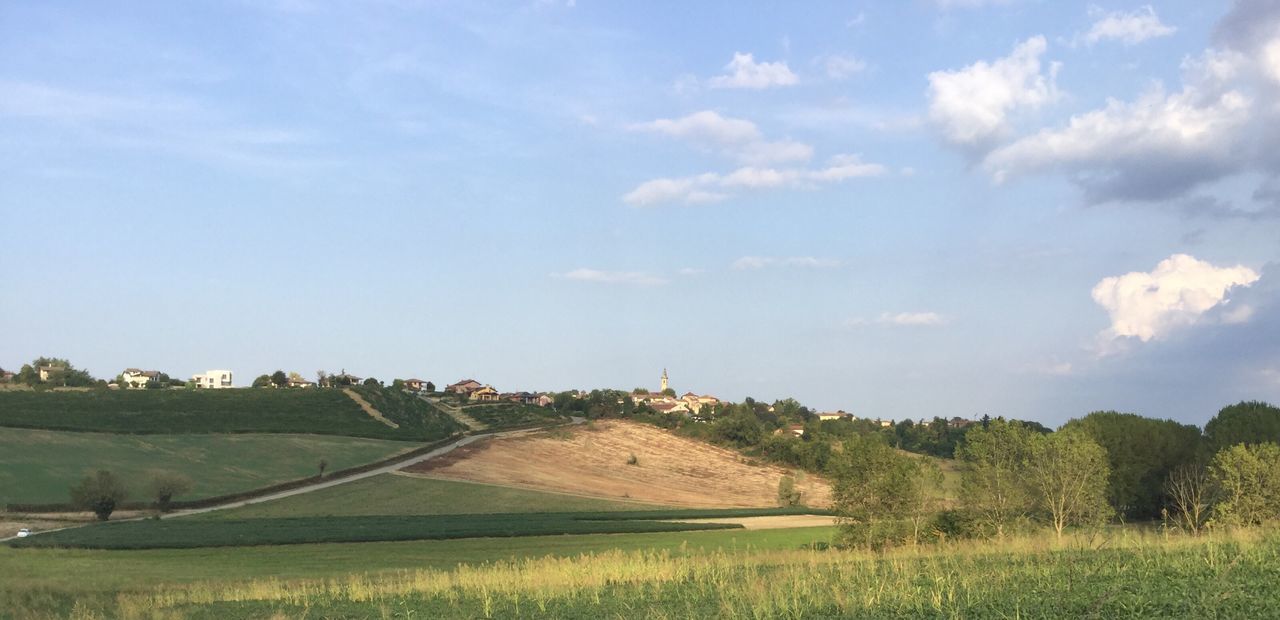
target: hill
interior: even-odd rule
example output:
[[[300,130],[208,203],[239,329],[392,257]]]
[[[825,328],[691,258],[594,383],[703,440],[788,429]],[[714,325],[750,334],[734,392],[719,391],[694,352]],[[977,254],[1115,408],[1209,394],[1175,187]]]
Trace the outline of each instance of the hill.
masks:
[[[590,425],[480,442],[410,468],[409,472],[441,479],[468,481],[602,498],[630,500],[672,506],[758,507],[776,505],[778,480],[790,472],[778,466],[756,463],[736,452],[677,435],[649,425],[619,420],[598,421]],[[830,490],[826,482],[810,475],[798,477],[797,484],[806,505],[825,506],[830,503]]]
[[[300,433],[398,440],[433,441],[463,430],[459,423],[422,400],[389,388],[361,386],[353,388],[397,426],[393,427],[366,414],[354,400],[339,390],[329,389],[124,390],[52,391],[0,391],[0,426],[37,429],[138,434],[241,433]]]

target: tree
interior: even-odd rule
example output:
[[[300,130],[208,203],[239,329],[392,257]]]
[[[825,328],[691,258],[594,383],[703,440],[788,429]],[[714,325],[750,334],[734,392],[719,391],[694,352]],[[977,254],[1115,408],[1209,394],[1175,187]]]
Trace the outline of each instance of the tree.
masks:
[[[1265,402],[1257,401],[1247,401],[1225,407],[1205,425],[1204,433],[1208,448],[1213,452],[1239,444],[1280,443],[1280,409]]]
[[[121,481],[109,471],[101,470],[94,475],[86,477],[79,483],[70,489],[72,504],[79,508],[92,511],[100,521],[107,521],[117,505],[125,500],[128,495],[127,489]]]
[[[957,449],[957,457],[963,465],[961,485],[965,506],[972,511],[977,520],[998,536],[1002,536],[1008,526],[1027,515],[1032,505],[1032,495],[1021,475],[1029,454],[1032,432],[1020,423],[998,419],[990,421],[986,429],[976,425],[965,434],[965,444]]]
[[[788,474],[781,477],[778,484],[778,488],[777,492],[779,505],[784,506],[795,506],[800,505],[803,493],[795,488],[795,480],[794,476]]]
[[[318,461],[319,477],[323,478],[325,472],[328,466],[328,463],[326,459],[322,459]]]
[[[318,370],[316,373],[318,387],[328,387],[328,379],[329,375],[323,370]]]
[[[1109,470],[1106,451],[1086,434],[1078,429],[1064,429],[1048,435],[1035,435],[1031,443],[1025,470],[1026,479],[1041,512],[1047,516],[1059,540],[1066,526],[1096,524],[1105,521],[1108,510],[1106,498]]]
[[[404,390],[404,380],[396,378],[398,379],[393,379],[392,385],[392,389],[399,391]]]
[[[1199,464],[1185,464],[1175,468],[1170,472],[1166,485],[1166,494],[1169,499],[1175,524],[1182,529],[1197,536],[1208,520],[1213,501],[1213,486],[1207,469]]]
[[[268,387],[272,385],[272,381],[271,376],[264,374],[259,376],[252,382],[251,386],[254,388],[261,388]]]
[[[434,393],[436,388],[435,384],[429,380],[425,385],[425,390],[429,393]]]
[[[193,486],[192,480],[184,475],[171,472],[158,471],[153,473],[148,482],[148,489],[151,497],[155,499],[156,508],[162,512],[168,512],[173,498],[190,492]]]
[[[759,444],[763,433],[759,420],[752,414],[744,411],[740,411],[730,416],[722,417],[714,423],[712,432],[714,439],[740,447],[747,447]]]
[[[287,386],[288,376],[283,370],[278,370],[270,375],[270,380],[271,384],[278,388]]]
[[[1222,450],[1216,454],[1210,467],[1211,475],[1219,493],[1218,501],[1214,507],[1215,519],[1230,525],[1253,525],[1280,519],[1280,447],[1273,443],[1255,444],[1238,444]]]
[[[833,460],[830,468],[833,479],[833,502],[847,541],[876,549],[901,540],[906,536],[902,527],[903,519],[909,515],[921,481],[919,467],[914,458],[900,453],[889,446],[878,436],[854,436],[845,442],[842,450]]]
[[[1069,421],[1062,430],[1081,430],[1105,449],[1111,473],[1106,497],[1116,511],[1129,518],[1150,519],[1158,517],[1166,503],[1166,482],[1175,467],[1195,461],[1202,435],[1197,427],[1172,421],[1147,418],[1133,414],[1110,411],[1092,412],[1083,418]]]
[[[927,457],[922,457],[917,460],[919,482],[912,490],[908,512],[908,519],[912,526],[912,541],[916,544],[920,543],[922,531],[926,523],[938,513],[942,506],[941,493],[944,477],[941,469],[937,462]]]
[[[293,383],[301,383],[305,381],[301,374],[296,372],[292,371],[288,373],[287,381]]]
[[[380,387],[381,384],[376,378],[370,377],[363,381],[364,386],[376,387]]]

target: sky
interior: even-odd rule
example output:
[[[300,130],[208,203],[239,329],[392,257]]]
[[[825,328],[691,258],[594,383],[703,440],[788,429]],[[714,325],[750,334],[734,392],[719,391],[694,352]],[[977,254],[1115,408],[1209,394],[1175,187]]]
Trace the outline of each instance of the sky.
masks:
[[[1202,424],[1224,405],[1247,399],[1280,400],[1280,4],[1262,0],[1081,4],[1043,0],[940,0],[782,3],[549,1],[18,2],[0,3],[0,335],[0,367],[14,369],[40,355],[63,357],[103,378],[134,366],[182,375],[231,368],[239,385],[274,370],[424,378],[441,385],[472,377],[505,391],[656,387],[665,367],[676,390],[769,401],[790,397],[814,408],[887,418],[1010,416],[1055,425],[1103,408]]]

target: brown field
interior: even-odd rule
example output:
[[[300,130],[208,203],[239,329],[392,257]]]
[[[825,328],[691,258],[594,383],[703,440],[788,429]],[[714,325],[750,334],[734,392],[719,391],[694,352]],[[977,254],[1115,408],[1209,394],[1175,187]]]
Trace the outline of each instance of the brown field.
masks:
[[[767,464],[753,462],[739,453],[675,435],[649,425],[616,420],[596,422],[588,426],[556,430],[478,442],[438,458],[412,466],[406,472],[427,477],[483,483],[611,499],[623,499],[669,506],[708,507],[775,507],[778,481],[787,473],[795,473],[805,506],[826,507],[830,502],[830,488],[823,479]],[[636,465],[627,464],[632,454],[636,457]]]

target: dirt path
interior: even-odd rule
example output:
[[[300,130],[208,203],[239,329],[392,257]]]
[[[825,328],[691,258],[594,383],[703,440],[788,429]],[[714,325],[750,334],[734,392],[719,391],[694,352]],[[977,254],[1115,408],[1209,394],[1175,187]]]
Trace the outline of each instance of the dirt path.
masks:
[[[443,399],[437,399],[433,400],[423,396],[419,396],[422,398],[473,431],[482,431],[487,429],[488,425],[476,420],[465,413],[462,407],[452,404],[446,404]]]
[[[344,388],[343,392],[359,405],[369,416],[394,429],[400,428],[398,424],[384,417],[380,412],[353,390],[349,388]]]
[[[590,428],[580,427],[532,434],[522,437],[506,437],[467,446],[439,459],[411,467],[407,471],[436,478],[467,481],[609,499],[624,499],[668,506],[712,507],[766,507],[776,505],[777,487],[782,476],[792,473],[782,468],[753,461],[736,452],[672,434],[652,426],[624,421],[595,421]],[[823,507],[830,504],[830,487],[816,475],[797,476],[796,488],[802,492],[804,504]]]

